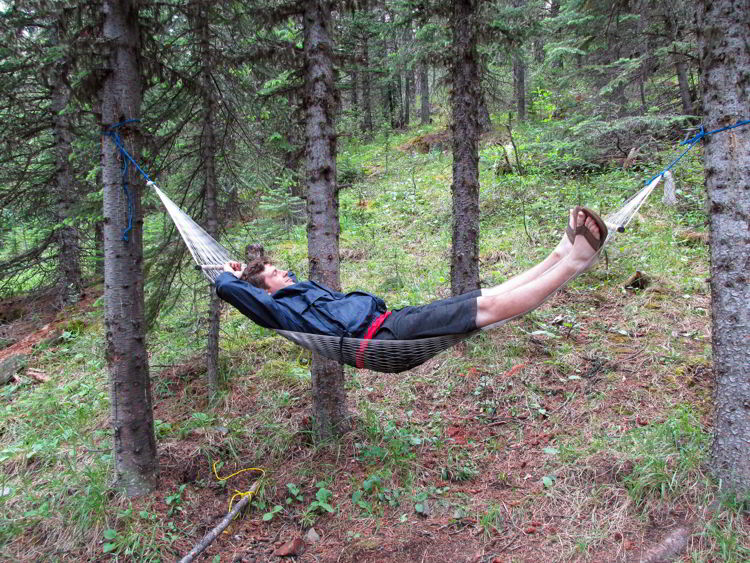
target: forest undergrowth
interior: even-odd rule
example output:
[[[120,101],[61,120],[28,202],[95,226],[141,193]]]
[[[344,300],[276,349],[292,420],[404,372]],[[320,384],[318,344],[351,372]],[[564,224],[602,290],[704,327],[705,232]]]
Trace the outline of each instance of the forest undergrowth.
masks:
[[[173,561],[182,555],[222,518],[235,491],[247,491],[260,472],[246,472],[226,481],[217,479],[212,463],[222,477],[244,468],[263,468],[266,477],[249,510],[210,546],[202,561],[277,561],[274,550],[314,528],[320,539],[310,537],[291,559],[301,562],[389,561],[584,562],[647,560],[669,534],[682,530],[690,537],[680,560],[700,563],[750,561],[750,516],[741,502],[720,497],[706,469],[712,429],[712,388],[708,254],[701,160],[696,148],[677,168],[678,205],[666,207],[658,190],[597,266],[529,315],[462,344],[409,372],[392,376],[347,368],[347,389],[355,429],[336,442],[318,443],[311,436],[309,354],[226,307],[222,317],[221,396],[210,402],[202,366],[207,288],[192,270],[183,273],[182,299],[160,315],[148,339],[161,478],[158,492],[132,501],[112,492],[112,438],[100,287],[90,286],[88,300],[64,310],[20,315],[13,341],[48,326],[43,337],[27,345],[26,371],[0,389],[0,556],[10,561]],[[451,223],[451,158],[438,130],[424,129],[363,142],[344,140],[339,152],[342,286],[381,294],[392,309],[448,296]],[[567,147],[538,144],[533,129],[517,131],[518,158],[507,172],[502,133],[485,137],[481,154],[481,283],[491,286],[543,259],[564,233],[568,208],[581,203],[607,214],[667,164],[675,152],[668,146],[626,170],[616,161],[591,171],[579,168]],[[236,246],[260,236],[278,263],[305,277],[307,266],[305,228],[290,207],[277,206],[251,224],[236,224],[226,241]],[[165,217],[157,213],[147,217],[146,244],[162,230]]]

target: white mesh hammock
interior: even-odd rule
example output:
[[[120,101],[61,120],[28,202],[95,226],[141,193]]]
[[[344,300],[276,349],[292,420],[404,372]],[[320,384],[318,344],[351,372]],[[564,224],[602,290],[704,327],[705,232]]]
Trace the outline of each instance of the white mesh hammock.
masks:
[[[371,340],[277,330],[279,334],[305,348],[344,364],[386,373],[397,373],[416,367],[442,351],[468,338],[479,331],[411,340]],[[180,233],[199,270],[212,284],[223,271],[223,264],[233,260],[227,251],[162,192],[151,180],[146,184],[154,188]],[[616,211],[603,218],[609,230],[609,234],[602,249],[614,239],[617,233],[622,233],[662,178],[661,174],[629,199]],[[504,324],[526,312],[482,328],[486,330]]]

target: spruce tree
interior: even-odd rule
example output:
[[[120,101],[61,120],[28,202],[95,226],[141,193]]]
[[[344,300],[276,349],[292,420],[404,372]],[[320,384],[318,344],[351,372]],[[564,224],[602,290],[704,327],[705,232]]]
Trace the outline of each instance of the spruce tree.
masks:
[[[336,290],[340,290],[338,193],[336,179],[335,97],[333,59],[333,43],[331,39],[331,3],[325,0],[306,1],[303,18],[304,44],[305,123],[306,127],[305,174],[308,196],[308,256],[311,280],[324,284]],[[334,361],[314,354],[312,367],[313,403],[316,433],[323,439],[347,432],[351,424],[346,402],[343,367]]]
[[[748,374],[750,362],[750,286],[747,279],[750,268],[750,158],[750,124],[705,138],[705,181],[708,194],[710,215],[711,279],[713,333],[712,337],[714,369],[716,381],[714,439],[711,454],[711,468],[724,489],[746,498],[750,490],[750,381]],[[703,99],[705,111],[704,126],[708,131],[728,126],[748,117],[747,113],[750,96],[750,47],[748,43],[748,5],[728,0],[702,1],[698,7],[698,21]]]
[[[477,33],[478,3],[474,0],[454,1],[451,25],[453,35],[452,88],[451,100],[453,111],[452,127],[453,139],[453,181],[451,187],[453,202],[453,227],[451,259],[451,289],[454,296],[479,288],[479,160],[478,147],[480,131],[479,118],[480,78],[477,48]]]
[[[142,209],[141,202],[144,183],[129,166],[130,176],[122,177],[123,158],[114,141],[116,134],[135,159],[139,158],[140,139],[137,127],[125,123],[140,118],[141,99],[143,82],[140,54],[139,3],[129,0],[105,0],[102,5],[102,43],[105,47],[107,71],[100,89],[101,130],[112,134],[102,136],[101,156],[102,180],[104,188],[103,214],[104,218],[106,329],[106,355],[110,376],[110,395],[114,443],[115,485],[125,491],[128,496],[138,496],[152,491],[158,485],[158,462],[156,451],[148,360],[146,349],[143,291]]]

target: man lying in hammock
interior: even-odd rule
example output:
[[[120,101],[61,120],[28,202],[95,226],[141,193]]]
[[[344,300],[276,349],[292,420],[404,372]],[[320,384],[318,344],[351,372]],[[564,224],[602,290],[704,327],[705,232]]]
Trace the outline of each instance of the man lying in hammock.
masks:
[[[497,286],[434,302],[429,304],[388,311],[383,300],[371,294],[359,291],[343,294],[312,281],[298,282],[293,273],[280,270],[266,259],[257,259],[245,265],[233,261],[224,265],[224,271],[215,282],[218,295],[256,323],[266,328],[345,337],[406,340],[451,334],[463,334],[520,315],[536,308],[565,283],[591,266],[607,236],[607,229],[604,223],[593,211],[577,206],[571,212],[566,234],[550,255],[541,263]]]

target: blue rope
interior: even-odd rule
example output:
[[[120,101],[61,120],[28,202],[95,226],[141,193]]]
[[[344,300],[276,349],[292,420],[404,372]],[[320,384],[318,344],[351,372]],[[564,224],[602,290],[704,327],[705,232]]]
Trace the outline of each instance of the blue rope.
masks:
[[[645,182],[646,185],[650,184],[655,179],[662,176],[671,169],[700,141],[705,137],[731,129],[750,124],[750,120],[742,120],[734,124],[710,131],[706,132],[703,125],[701,125],[699,131],[695,136],[680,143],[681,146],[688,145],[688,148],[683,151],[671,164],[660,173]]]
[[[135,206],[132,193],[129,188],[129,181],[128,177],[129,163],[132,163],[141,174],[150,182],[151,180],[147,173],[142,169],[125,148],[118,130],[121,127],[134,122],[139,122],[139,119],[130,119],[113,125],[101,134],[111,137],[122,156],[122,180],[123,190],[127,199],[128,205],[128,221],[127,228],[123,231],[122,240],[126,242],[129,240],[129,234],[132,230],[135,212]]]

